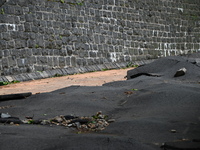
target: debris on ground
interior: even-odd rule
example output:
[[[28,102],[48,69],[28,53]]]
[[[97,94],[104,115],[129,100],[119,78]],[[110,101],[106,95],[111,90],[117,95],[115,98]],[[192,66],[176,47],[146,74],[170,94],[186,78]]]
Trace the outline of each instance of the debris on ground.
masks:
[[[70,128],[72,127],[77,129],[77,130],[82,132],[95,131],[95,132],[104,130],[110,123],[115,122],[115,119],[109,119],[107,115],[103,115],[101,111],[99,111],[94,115],[90,117],[79,117],[71,115],[67,115],[65,116],[63,115],[57,116],[53,118],[45,120],[37,120],[33,119],[34,116],[29,117],[29,116],[24,117],[27,119],[21,121],[19,118],[15,117],[11,117],[11,115],[3,113],[1,113],[0,122],[0,123],[4,123],[15,124],[15,123],[20,124],[20,123],[25,124],[34,124],[49,125],[66,126],[64,127]]]
[[[0,109],[7,109],[15,106],[10,105],[6,105],[8,106],[0,106]]]
[[[6,113],[0,113],[0,123],[16,124],[19,124],[23,122],[17,117],[12,117],[10,114]]]

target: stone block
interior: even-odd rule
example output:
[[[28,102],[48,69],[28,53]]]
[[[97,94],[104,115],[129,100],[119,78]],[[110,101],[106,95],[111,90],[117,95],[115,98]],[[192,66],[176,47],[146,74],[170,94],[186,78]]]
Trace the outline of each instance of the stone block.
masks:
[[[74,67],[76,67],[76,57],[72,56],[70,60],[70,65]]]
[[[42,77],[42,78],[46,78],[53,77],[49,75],[46,71],[41,71],[43,72],[39,72]]]
[[[8,32],[5,32],[1,33],[1,35],[2,39],[7,41],[11,40],[10,34]]]
[[[39,64],[35,65],[34,64],[34,69],[36,72],[40,72],[44,71],[44,69],[43,65],[37,65]]]
[[[16,32],[11,32],[12,34],[12,38],[14,36],[16,38],[24,40],[28,40],[29,38],[28,39],[28,34],[29,33],[25,32],[20,31],[19,33],[18,31],[16,36]]]
[[[78,58],[77,60],[76,58],[77,64],[79,67],[82,66],[83,66],[83,58]]]
[[[18,49],[27,47],[27,42],[24,40],[15,40],[15,48],[17,48]]]
[[[78,69],[79,73],[85,73],[89,71],[84,67],[79,67]]]
[[[53,67],[53,57],[47,57],[47,64],[49,67]]]
[[[40,50],[41,49],[33,48],[32,50],[32,54],[35,55],[42,55],[42,52],[45,52]]]
[[[43,56],[38,56],[37,59],[37,63],[40,65],[46,65],[47,63],[47,57]]]
[[[11,82],[15,80],[11,77],[13,76],[5,76],[5,78],[9,81],[7,82]]]
[[[41,36],[36,36],[36,41],[35,42],[37,46],[36,49],[37,47],[44,48],[45,44],[44,46],[44,41],[42,36],[40,35]]]
[[[4,51],[0,50],[0,58],[3,58],[4,54]]]
[[[27,47],[30,48],[35,48],[33,49],[38,48],[36,44],[36,41],[32,40],[28,40],[27,43]]]
[[[77,73],[79,73],[77,68],[76,70],[74,66],[73,68],[71,67],[70,67],[65,69],[68,74],[71,75]]]
[[[41,16],[42,16],[42,19],[40,20],[45,20],[45,21],[49,20],[49,13],[43,12]]]
[[[95,64],[94,61],[94,59],[90,58],[91,59],[87,59],[87,65],[89,65],[90,66]]]
[[[25,63],[27,63],[27,60],[25,59],[17,59],[17,63],[18,67],[25,67]]]
[[[59,57],[59,67],[63,68],[64,67],[66,66],[65,59],[64,57]]]
[[[58,55],[63,56],[68,56],[67,51],[68,50],[63,49],[59,50],[59,52],[60,54]]]
[[[53,77],[61,75],[64,75],[62,71],[60,70],[62,69],[51,69],[53,70],[48,70],[48,74],[49,74]]]
[[[109,69],[116,69],[117,67],[118,66],[114,63],[106,63],[105,66]]]
[[[34,72],[36,73],[29,73],[28,75],[31,80],[41,79],[42,78],[42,74],[41,76],[39,72]]]
[[[92,57],[97,57],[97,52],[95,52],[91,51],[90,53],[89,51],[89,56]]]
[[[66,66],[70,66],[71,64],[71,57],[67,57],[64,59],[66,59],[65,63],[66,61]]]
[[[4,57],[9,57],[11,53],[10,54],[10,50],[3,50]]]
[[[39,32],[39,28],[37,26],[33,26],[32,24],[31,28],[32,32],[37,33]]]
[[[0,81],[6,82],[10,82],[9,81],[5,76],[0,76]]]
[[[7,14],[15,14],[15,7],[13,6],[6,5],[4,6],[3,7],[4,13]]]
[[[31,23],[29,22],[25,22],[24,25],[25,32],[31,32],[32,31],[31,27]]]
[[[1,13],[0,14],[0,24],[5,23],[12,23],[13,21],[13,19],[8,17],[8,16]]]
[[[11,67],[15,67],[17,64],[16,59],[15,59],[12,57],[8,57],[9,66]]]
[[[58,57],[53,57],[53,61],[54,67],[55,67],[59,66],[59,62]]]
[[[15,6],[15,15],[20,15],[18,16],[23,15],[23,8],[21,7]]]
[[[85,66],[85,67],[88,72],[92,72],[95,71],[93,67],[90,65],[89,66]]]
[[[9,63],[7,58],[2,58],[2,67],[4,68],[8,68],[9,67]]]
[[[0,23],[0,33],[7,32],[8,30],[7,25],[3,24]]]
[[[27,81],[32,80],[28,75],[27,73],[23,73],[22,75],[21,73],[21,76],[23,80],[23,81]]]

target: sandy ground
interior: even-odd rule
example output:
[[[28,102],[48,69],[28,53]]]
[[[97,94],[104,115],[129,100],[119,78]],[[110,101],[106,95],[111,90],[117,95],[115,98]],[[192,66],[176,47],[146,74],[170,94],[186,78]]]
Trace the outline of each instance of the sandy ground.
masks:
[[[74,85],[87,86],[101,86],[101,85],[106,83],[115,81],[126,80],[124,77],[126,76],[128,70],[130,70],[134,68],[129,68],[127,69],[121,69],[102,71],[95,72],[80,74],[72,75],[60,77],[43,79],[30,81],[7,85],[5,86],[0,86],[0,95],[10,94],[19,93],[32,92],[32,94],[48,92],[67,87]]]

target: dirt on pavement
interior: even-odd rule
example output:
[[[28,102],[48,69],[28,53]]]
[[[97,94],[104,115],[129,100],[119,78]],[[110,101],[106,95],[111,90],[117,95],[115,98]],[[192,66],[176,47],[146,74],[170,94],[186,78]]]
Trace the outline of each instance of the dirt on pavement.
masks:
[[[0,95],[11,94],[19,93],[32,92],[32,94],[48,92],[67,87],[74,85],[87,86],[101,86],[102,84],[115,81],[126,80],[125,76],[126,76],[128,70],[134,69],[132,68],[128,68],[126,69],[122,69],[112,70],[93,72],[81,74],[71,75],[59,77],[50,78],[35,80],[6,85],[4,86],[0,86]]]

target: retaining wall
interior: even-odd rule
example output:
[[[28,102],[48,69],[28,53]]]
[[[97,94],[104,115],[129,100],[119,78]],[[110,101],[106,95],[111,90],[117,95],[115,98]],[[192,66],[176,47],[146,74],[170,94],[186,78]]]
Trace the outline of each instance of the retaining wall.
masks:
[[[88,67],[93,65],[105,67],[106,64],[113,65],[117,67],[122,67],[126,64],[132,62],[157,58],[185,53],[190,53],[200,51],[200,0],[85,0],[81,1],[77,0],[1,0],[0,5],[0,74],[3,81],[5,76],[15,76],[23,74],[41,72],[46,71],[67,73],[63,70],[74,68],[85,68],[84,71]]]

